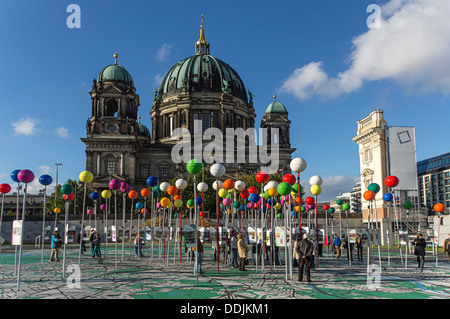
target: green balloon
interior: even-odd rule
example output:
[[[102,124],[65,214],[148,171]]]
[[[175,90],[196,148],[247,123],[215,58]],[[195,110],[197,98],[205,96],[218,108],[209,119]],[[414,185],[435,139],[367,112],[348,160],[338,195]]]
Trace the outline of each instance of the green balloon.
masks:
[[[332,207],[330,207],[328,211],[329,213],[333,214],[335,211],[336,210]]]
[[[342,205],[343,201],[341,199],[337,199],[336,204],[338,205]]]
[[[153,189],[153,190],[158,192],[161,193],[160,186],[160,184],[157,184]]]
[[[192,159],[187,163],[187,167],[186,165],[187,170],[191,175],[195,175],[201,172],[203,166],[202,162],[196,159]]]
[[[283,218],[282,217],[282,216],[279,212],[277,215],[278,220],[279,219]]]
[[[69,195],[73,193],[73,187],[69,184],[65,184],[61,186],[61,193],[65,195]]]
[[[403,207],[406,209],[411,209],[413,205],[410,201],[407,201],[403,203]]]
[[[265,199],[269,199],[270,197],[269,193],[268,195],[268,190],[266,190],[263,195],[263,196]]]
[[[290,194],[292,190],[292,186],[288,183],[286,182],[282,182],[277,186],[277,190],[280,195],[286,195]]]
[[[176,218],[179,216],[175,213],[173,217]]]
[[[239,208],[241,204],[240,203],[239,201],[234,201],[233,205],[235,208]]]
[[[224,210],[225,209],[225,205],[221,203],[220,205],[220,209]]]
[[[376,183],[371,183],[368,187],[367,189],[374,192],[375,194],[379,192],[380,190],[380,186]]]
[[[195,202],[194,201],[193,199],[189,199],[187,202],[187,206],[190,207],[194,207]]]
[[[350,205],[348,203],[344,203],[342,206],[342,208],[345,212],[346,211],[350,209]]]
[[[296,184],[292,185],[292,191],[295,191],[293,192],[298,193],[298,183],[294,183]],[[302,187],[300,184],[300,191],[302,191]]]
[[[306,211],[306,207],[305,206],[301,206],[300,210],[302,211],[300,212],[305,212]]]

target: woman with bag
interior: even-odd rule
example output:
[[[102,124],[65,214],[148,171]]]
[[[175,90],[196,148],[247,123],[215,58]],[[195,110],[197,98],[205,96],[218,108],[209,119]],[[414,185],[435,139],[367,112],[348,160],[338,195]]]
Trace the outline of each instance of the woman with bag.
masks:
[[[59,261],[59,256],[58,258],[59,252],[59,250],[61,246],[62,240],[57,229],[55,229],[51,239],[51,250],[50,261],[53,262],[54,260],[54,256],[56,259],[56,261]]]
[[[243,237],[242,233],[240,233],[237,235],[238,241],[238,245],[239,263],[239,270],[241,271],[245,271],[245,265],[246,259],[248,255],[248,247]]]

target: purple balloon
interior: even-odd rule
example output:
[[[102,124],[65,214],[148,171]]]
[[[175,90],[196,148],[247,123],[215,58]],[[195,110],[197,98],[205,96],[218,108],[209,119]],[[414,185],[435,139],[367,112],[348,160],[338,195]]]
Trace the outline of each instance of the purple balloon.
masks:
[[[249,202],[247,205],[248,210],[249,209],[253,209],[254,207],[254,203],[253,202]]]
[[[130,191],[131,189],[131,188],[128,183],[124,182],[122,182],[120,186],[120,190],[122,193],[126,193]]]
[[[100,207],[100,209],[104,211],[105,209],[106,211],[106,204],[101,204]]]
[[[109,182],[109,188],[113,190],[118,190],[120,188],[121,184],[120,180],[114,179]]]
[[[20,182],[26,183],[30,183],[34,180],[35,176],[33,172],[29,170],[25,169],[18,172],[17,177]]]

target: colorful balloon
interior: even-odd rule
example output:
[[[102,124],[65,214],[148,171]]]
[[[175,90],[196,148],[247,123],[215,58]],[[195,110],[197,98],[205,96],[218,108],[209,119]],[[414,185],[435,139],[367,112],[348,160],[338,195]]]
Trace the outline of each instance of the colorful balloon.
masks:
[[[19,171],[17,175],[18,180],[23,183],[30,183],[34,180],[35,176],[33,172],[29,170],[25,169],[20,171]]]
[[[52,177],[49,175],[41,175],[39,178],[39,183],[42,185],[46,186],[50,185],[53,181]]]
[[[389,202],[393,200],[393,195],[390,193],[385,193],[383,196],[383,200],[387,202]]]
[[[310,185],[319,185],[319,186],[323,183],[323,179],[319,176],[315,175],[316,176],[312,176],[309,181]]]
[[[367,189],[374,192],[375,194],[379,192],[380,190],[380,186],[376,183],[371,183],[368,187]]]
[[[187,187],[187,181],[184,179],[177,179],[176,183],[175,181],[175,185],[178,189],[182,189],[181,190]]]
[[[245,189],[240,192],[240,197],[244,199],[247,199],[249,197],[250,193],[249,194],[248,190]]]
[[[375,192],[371,191],[372,190],[368,190],[363,193],[364,200],[365,198],[368,201],[370,201],[374,199],[375,197]]]
[[[159,184],[159,189],[164,193],[165,191],[166,193],[168,189],[171,185],[167,182],[161,182],[163,183]]]
[[[290,184],[292,187],[296,182],[296,178],[293,174],[287,173],[289,174],[285,174],[282,179],[282,182],[286,182]]]
[[[100,206],[100,210],[105,211],[106,209],[106,204],[101,204]]]
[[[329,213],[332,214],[336,211],[335,210],[333,207],[330,207],[328,210]]]
[[[301,158],[295,158],[291,160],[290,165],[291,170],[297,173],[299,173],[305,170],[307,166],[307,164],[305,160]]]
[[[258,172],[255,176],[256,181],[259,183],[267,183],[269,179],[269,174],[263,171],[259,171],[261,172]]]
[[[203,198],[201,197],[197,197],[196,200],[196,204],[199,206],[203,204]]]
[[[65,184],[61,186],[61,193],[65,195],[69,195],[69,194],[73,193],[73,189],[72,185],[68,184]]]
[[[210,169],[210,173],[215,177],[220,177],[224,175],[226,170],[224,165],[223,165],[219,163],[215,163],[217,164],[213,164]]]
[[[324,206],[323,204],[323,209],[326,211],[330,208],[329,205],[325,204]]]
[[[138,193],[134,190],[132,190],[128,193],[128,197],[131,199],[136,199],[138,197]]]
[[[228,198],[224,198],[222,202],[225,206],[227,206],[231,205],[231,200]]]
[[[93,210],[92,209],[88,209],[87,212],[88,216],[89,215],[93,214]]]
[[[155,187],[159,182],[157,177],[151,176],[147,178],[146,182],[149,187]]]
[[[208,184],[204,182],[201,182],[197,184],[197,190],[201,193],[203,193],[207,191],[208,189]]]
[[[63,199],[67,201],[70,201],[74,199],[74,195],[73,193],[68,195],[64,194],[63,197]]]
[[[315,200],[313,197],[310,196],[306,198],[305,201],[306,204],[310,205],[314,204]]]
[[[403,203],[403,207],[408,210],[412,208],[413,205],[410,201],[406,201]]]
[[[11,175],[10,176],[13,181],[19,183],[20,181],[17,176],[18,174],[21,170],[19,169],[15,170],[11,173]]]
[[[445,210],[445,206],[442,203],[438,203],[434,205],[434,210],[439,213],[444,211]]]
[[[122,193],[126,193],[130,191],[131,189],[131,188],[128,183],[124,182],[122,182],[120,186],[120,190]]]
[[[223,187],[228,190],[230,190],[234,188],[235,184],[233,180],[232,179],[228,179],[224,181]]]
[[[337,199],[336,202],[337,205],[342,205],[343,202],[342,199]]]
[[[136,208],[140,210],[140,208],[141,210],[144,206],[142,202],[137,202],[135,205]]]
[[[179,190],[174,186],[170,186],[167,188],[167,192],[169,196],[173,196],[177,194],[177,190]]]
[[[57,207],[55,208],[54,208],[53,212],[57,214],[60,213],[61,210]]]
[[[187,170],[191,175],[195,175],[201,172],[203,166],[202,162],[196,159],[191,159],[187,164],[186,166]]]
[[[93,180],[93,176],[94,177],[92,173],[88,171],[84,171],[80,173],[79,176],[80,181],[85,183],[89,183]]]
[[[258,193],[258,189],[256,187],[252,186],[248,188],[248,192],[252,194],[256,194]]]
[[[11,190],[11,186],[9,184],[5,183],[1,184],[0,185],[0,193],[5,194],[9,193]]]
[[[103,190],[101,194],[103,198],[107,199],[111,197],[112,193],[108,190]]]
[[[143,188],[141,191],[141,196],[144,197],[149,197],[150,195],[150,190],[147,188]]]
[[[240,192],[244,190],[246,186],[245,182],[241,180],[239,180],[235,182],[235,189]]]
[[[215,190],[219,189],[219,190],[223,188],[223,182],[219,180],[220,181],[214,181],[213,184],[213,189]]]
[[[258,194],[254,193],[253,193],[249,196],[249,200],[254,203],[258,202],[260,200],[260,196]]]
[[[384,182],[387,187],[392,187],[390,188],[396,187],[399,183],[399,179],[395,176],[389,176],[385,178]]]
[[[221,188],[218,193],[219,197],[223,198],[227,197],[228,193],[227,189],[223,188]]]
[[[285,181],[282,181],[277,187],[277,192],[282,195],[287,195],[291,193],[292,187],[290,183]]]
[[[119,180],[116,179],[112,179],[109,183],[109,188],[112,190],[117,190],[119,189],[121,184]]]
[[[345,211],[349,210],[350,208],[350,207],[349,203],[345,203],[342,205],[342,209]]]
[[[169,198],[165,197],[163,197],[160,201],[161,205],[164,207],[169,207],[171,202]]]
[[[273,188],[269,188],[271,189],[268,189],[268,192],[269,196],[277,196],[278,194],[278,193],[277,189]]]
[[[195,204],[194,200],[193,199],[189,199],[187,202],[187,207],[189,208],[193,208]]]
[[[320,194],[321,193],[321,189],[319,185],[312,185],[310,189],[311,194],[316,196]]]

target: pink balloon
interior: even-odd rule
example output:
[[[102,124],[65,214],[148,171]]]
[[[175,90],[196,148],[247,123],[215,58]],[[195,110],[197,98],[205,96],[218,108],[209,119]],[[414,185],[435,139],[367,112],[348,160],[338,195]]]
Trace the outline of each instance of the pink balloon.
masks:
[[[120,188],[121,184],[120,180],[114,179],[109,182],[109,188],[113,190],[118,190]]]
[[[254,203],[253,202],[249,202],[247,205],[248,210],[249,209],[253,209],[254,207]]]
[[[92,209],[88,209],[87,211],[87,215],[88,213],[89,215],[93,213],[93,210]]]
[[[160,202],[157,202],[157,206],[156,204],[157,208],[162,208],[163,207]]]
[[[231,199],[227,198],[225,198],[223,199],[223,203],[226,207],[227,206],[231,205]]]
[[[26,183],[30,183],[34,180],[35,176],[33,172],[29,170],[25,169],[18,172],[17,177],[20,182]]]
[[[131,189],[131,188],[128,183],[124,182],[122,182],[120,186],[120,191],[123,193],[128,193]]]
[[[101,204],[100,207],[100,209],[104,211],[105,209],[106,211],[106,204]]]

